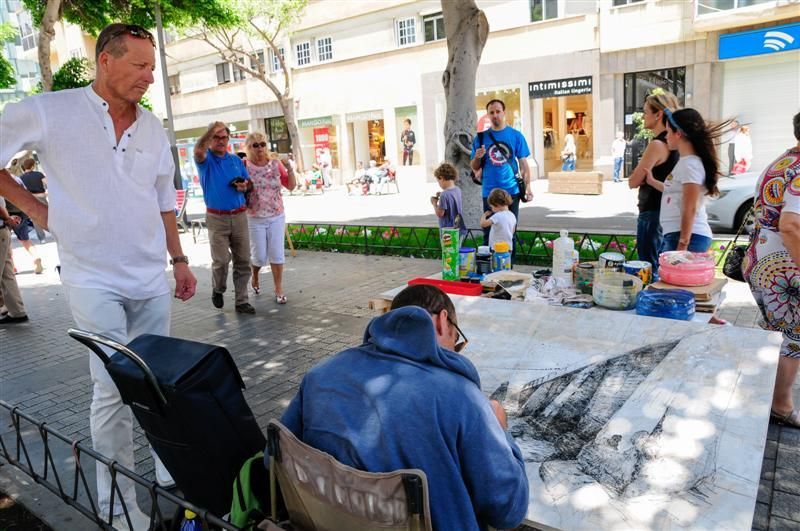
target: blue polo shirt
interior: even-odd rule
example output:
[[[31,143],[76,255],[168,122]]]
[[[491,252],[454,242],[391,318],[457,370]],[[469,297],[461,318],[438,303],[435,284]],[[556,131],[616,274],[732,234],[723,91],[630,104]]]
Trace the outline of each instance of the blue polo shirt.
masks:
[[[218,210],[234,210],[246,205],[244,193],[237,191],[229,182],[238,177],[248,180],[249,176],[242,160],[234,154],[227,153],[223,156],[217,156],[209,149],[206,154],[206,159],[201,163],[195,161],[198,170],[200,183],[204,196],[206,207]]]

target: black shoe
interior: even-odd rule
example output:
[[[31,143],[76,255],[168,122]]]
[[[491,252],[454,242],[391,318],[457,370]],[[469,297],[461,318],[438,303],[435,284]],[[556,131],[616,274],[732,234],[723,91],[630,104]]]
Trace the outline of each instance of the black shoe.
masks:
[[[247,303],[243,303],[243,304],[236,305],[235,310],[237,313],[250,314],[256,314],[255,309],[251,304]]]
[[[212,302],[214,306],[214,307],[219,309],[223,308],[224,304],[223,294],[221,293],[216,292],[212,292]]]
[[[14,324],[26,322],[30,319],[27,315],[17,316],[19,317],[13,317],[8,314],[1,318],[0,319],[0,325],[9,324]]]

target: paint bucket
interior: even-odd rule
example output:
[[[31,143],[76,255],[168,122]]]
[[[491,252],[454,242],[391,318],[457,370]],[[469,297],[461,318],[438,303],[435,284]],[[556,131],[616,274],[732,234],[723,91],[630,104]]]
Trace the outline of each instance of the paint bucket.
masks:
[[[628,261],[623,264],[623,271],[628,274],[636,276],[640,278],[645,286],[650,284],[652,281],[652,265],[646,261]]]
[[[460,277],[466,277],[470,273],[475,272],[475,258],[476,252],[475,248],[462,247],[459,252],[459,271]]]
[[[599,265],[601,269],[610,269],[614,271],[622,272],[622,265],[626,260],[623,254],[615,252],[605,252],[599,255]]]
[[[492,255],[489,246],[479,246],[476,255],[476,273],[479,275],[484,275],[492,272]]]

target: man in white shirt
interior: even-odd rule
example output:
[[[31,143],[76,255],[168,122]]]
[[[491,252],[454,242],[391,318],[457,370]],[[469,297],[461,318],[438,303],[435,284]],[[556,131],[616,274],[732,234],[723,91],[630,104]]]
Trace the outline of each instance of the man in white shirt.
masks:
[[[621,182],[621,172],[623,164],[625,151],[627,144],[625,141],[623,132],[619,131],[616,134],[616,138],[612,144],[612,154],[614,165],[613,182]]]
[[[6,170],[0,170],[0,193],[29,215],[34,222],[54,234],[61,263],[61,277],[76,326],[126,343],[144,333],[168,335],[171,303],[170,288],[164,272],[167,252],[172,257],[176,299],[187,300],[195,293],[196,280],[181,249],[175,214],[174,162],[160,119],[137,104],[153,81],[155,62],[155,43],[151,34],[137,25],[111,24],[98,36],[96,52],[96,80],[88,87],[35,96],[5,107],[0,119],[0,167],[22,149],[35,150],[48,177],[50,205],[45,205],[15,183]],[[98,357],[90,355],[93,396],[90,415],[91,433],[95,450],[130,470],[134,468],[131,411],[122,403],[119,393]],[[116,529],[127,529],[121,503],[110,507],[111,481],[107,468],[97,468],[98,500],[101,515],[113,514]],[[118,476],[117,481],[135,529],[146,528],[149,520],[137,507],[133,482]],[[165,483],[172,480],[156,458],[156,475]]]

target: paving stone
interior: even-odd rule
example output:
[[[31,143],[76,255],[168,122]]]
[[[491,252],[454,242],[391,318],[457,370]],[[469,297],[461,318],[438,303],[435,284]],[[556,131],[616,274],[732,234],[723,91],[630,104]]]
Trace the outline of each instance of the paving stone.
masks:
[[[776,465],[779,468],[791,469],[796,470],[800,470],[800,449],[783,445],[779,445],[778,450]]]
[[[771,441],[767,440],[765,447],[764,456],[765,458],[774,459],[777,457],[778,445],[777,441]]]
[[[770,423],[768,427],[767,440],[775,441],[779,440],[780,434],[780,426]]]
[[[796,525],[800,525],[800,496],[778,491],[774,491],[772,499],[771,516],[775,516],[789,520],[794,520]]]
[[[786,519],[774,516],[770,516],[769,531],[798,531],[800,528],[800,523],[796,521]]]
[[[787,426],[781,426],[780,439],[780,444],[785,445],[794,446],[795,448],[800,449],[800,429]]]
[[[769,505],[765,503],[758,503],[757,502],[752,525],[752,529],[758,531],[764,531],[768,529],[769,523]]]
[[[771,500],[772,494],[772,481],[763,479],[761,479],[759,483],[758,491],[757,496],[757,502],[760,503],[769,504]]]
[[[779,491],[786,492],[791,494],[800,495],[800,477],[799,477],[796,469],[779,468],[775,469],[774,484],[774,490]]]

